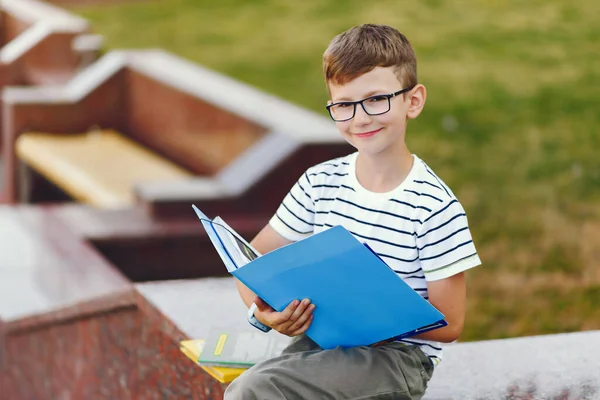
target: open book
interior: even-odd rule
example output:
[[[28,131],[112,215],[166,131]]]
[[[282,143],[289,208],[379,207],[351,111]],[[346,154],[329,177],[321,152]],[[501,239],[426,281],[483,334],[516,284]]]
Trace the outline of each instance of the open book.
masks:
[[[290,343],[290,338],[273,331],[268,334],[266,334],[248,325],[248,328],[244,330],[224,328],[212,328],[206,338],[204,348],[197,360],[198,364],[217,367],[248,368],[260,362],[279,356],[287,345]]]
[[[210,220],[197,207],[193,207],[214,246],[230,273],[280,313],[294,300],[308,298],[315,304],[314,318],[306,334],[323,349],[369,345],[388,339],[399,339],[446,326],[443,314],[417,293],[406,283],[365,244],[361,243],[349,232],[340,225],[262,255],[220,218]]]
[[[247,369],[258,363],[280,355],[285,347],[291,342],[290,338],[273,331],[267,335],[249,326],[245,330],[214,327],[210,329],[205,339],[185,340],[180,343],[180,350],[189,358],[221,383],[229,383]]]
[[[205,344],[205,339],[195,339],[193,340],[185,340],[180,342],[180,350],[191,360],[198,365],[211,376],[222,383],[228,383],[232,381],[244,372],[247,368],[216,367],[201,364],[198,362],[200,355],[203,351]]]
[[[219,217],[214,218],[212,221],[199,215],[206,229],[208,224],[210,224],[210,229],[213,230],[215,235],[212,236],[209,234],[210,239],[212,240],[228,271],[231,273],[261,256],[251,245]],[[218,245],[215,244],[214,238],[218,239]],[[200,212],[196,207],[196,213]]]

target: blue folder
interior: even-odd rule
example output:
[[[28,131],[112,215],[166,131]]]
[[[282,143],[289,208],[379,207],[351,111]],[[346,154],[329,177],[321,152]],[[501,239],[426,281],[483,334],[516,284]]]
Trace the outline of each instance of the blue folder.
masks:
[[[216,224],[205,216],[197,207],[193,206],[214,245],[230,272],[234,276],[277,311],[282,312],[292,300],[308,298],[316,305],[313,321],[306,334],[323,349],[369,345],[392,338],[399,339],[412,336],[448,325],[443,314],[417,293],[407,284],[365,244],[359,241],[342,226],[336,226],[302,240],[280,248],[264,255],[249,256],[247,264],[240,266],[235,263],[230,243],[223,239],[223,225]],[[256,251],[242,239],[247,247],[246,252],[251,253]],[[238,234],[227,227],[234,234],[240,239]]]

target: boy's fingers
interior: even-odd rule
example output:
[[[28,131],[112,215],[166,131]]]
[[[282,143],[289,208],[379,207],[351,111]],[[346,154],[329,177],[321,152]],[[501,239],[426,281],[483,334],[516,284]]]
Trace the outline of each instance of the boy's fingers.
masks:
[[[280,314],[281,320],[280,324],[290,319],[296,309],[300,303],[298,300],[293,300]]]
[[[268,311],[273,309],[261,298],[257,296],[256,296],[254,300],[254,302],[256,305],[258,310],[263,311]]]
[[[310,300],[306,299],[304,301],[294,300],[281,312],[273,312],[267,316],[263,311],[264,318],[269,325],[281,333],[288,335],[292,332],[302,327],[311,314],[315,306],[310,304]],[[260,306],[257,302],[257,308]],[[260,299],[259,301],[265,302]]]
[[[290,334],[290,336],[297,336],[306,332],[309,328],[313,320],[314,316],[315,315],[311,314],[302,327],[301,327]]]
[[[314,309],[315,309],[315,304],[311,304],[307,306],[306,307],[302,314],[289,326],[288,330],[294,332],[302,327],[311,316]]]
[[[281,332],[281,330],[285,330],[291,315],[293,314],[299,302],[296,300],[291,303],[281,312],[273,312],[270,318],[273,327],[277,330]]]
[[[289,309],[294,311],[290,314],[284,312],[280,321],[279,331],[287,334],[291,331],[290,327],[294,325],[297,320],[305,311],[309,303],[309,299],[304,299],[302,302],[298,301],[297,305],[293,308],[294,301],[292,304],[292,308]]]
[[[293,324],[304,314],[305,310],[309,307],[310,303],[310,299],[304,299],[296,308],[289,320]]]

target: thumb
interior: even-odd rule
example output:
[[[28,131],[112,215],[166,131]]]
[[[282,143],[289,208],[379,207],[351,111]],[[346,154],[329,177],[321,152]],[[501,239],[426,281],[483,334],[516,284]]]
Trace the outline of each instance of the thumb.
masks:
[[[254,300],[254,302],[256,305],[258,310],[263,312],[266,311],[272,310],[272,308],[261,298],[257,296],[256,296]]]

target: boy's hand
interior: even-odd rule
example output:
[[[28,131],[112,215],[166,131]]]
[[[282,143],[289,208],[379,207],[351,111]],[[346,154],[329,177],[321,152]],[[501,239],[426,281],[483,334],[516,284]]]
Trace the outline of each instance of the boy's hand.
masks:
[[[315,305],[310,303],[310,299],[304,299],[301,303],[298,299],[293,301],[281,312],[277,312],[259,297],[256,297],[254,301],[257,307],[254,315],[257,320],[283,334],[289,336],[296,336],[304,333],[309,327],[313,319],[313,312]]]

